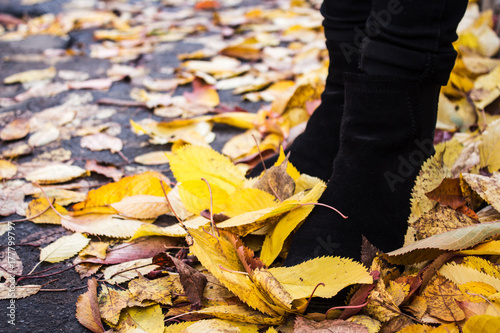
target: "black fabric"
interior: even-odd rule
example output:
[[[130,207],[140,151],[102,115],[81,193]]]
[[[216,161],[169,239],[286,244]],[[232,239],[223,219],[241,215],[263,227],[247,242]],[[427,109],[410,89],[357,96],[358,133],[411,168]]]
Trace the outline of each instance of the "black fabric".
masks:
[[[324,92],[322,93],[320,106],[314,112],[307,124],[305,131],[295,139],[293,143],[285,150],[285,154],[290,153],[289,161],[302,173],[317,177],[325,181],[329,179],[332,171],[333,160],[337,154],[339,143],[340,126],[342,117],[344,100],[344,90],[343,77],[345,72],[357,72],[358,68],[357,63],[348,63],[343,56],[339,47],[339,43],[328,41],[326,43],[329,52],[330,62],[329,71]],[[263,164],[259,164],[252,169],[249,175],[251,177],[259,176],[264,169]],[[277,161],[278,155],[265,160],[266,169],[270,167]]]
[[[354,48],[347,44],[341,44],[345,57],[349,59],[358,58],[362,70],[369,74],[394,76],[412,78],[418,78],[445,85],[451,72],[456,54],[452,44],[457,39],[456,28],[466,9],[468,0],[324,0],[321,10],[324,17],[325,36],[333,40],[349,40],[354,42]]]
[[[293,237],[289,253],[284,265],[292,266],[312,258],[324,255],[332,255],[360,259],[362,234],[374,245],[383,251],[390,251],[402,246],[410,209],[410,193],[421,165],[433,152],[433,136],[437,110],[437,102],[440,85],[402,78],[380,76],[351,74],[346,76],[346,97],[341,132],[340,149],[334,162],[333,172],[326,189],[319,202],[335,207],[349,218],[344,219],[334,211],[317,205]]]

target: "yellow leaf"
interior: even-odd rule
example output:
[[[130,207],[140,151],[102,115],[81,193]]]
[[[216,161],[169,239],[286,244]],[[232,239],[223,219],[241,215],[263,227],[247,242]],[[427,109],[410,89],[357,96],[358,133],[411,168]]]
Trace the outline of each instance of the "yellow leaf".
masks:
[[[236,190],[232,195],[228,197],[226,201],[226,205],[224,209],[224,213],[228,216],[233,217],[247,212],[254,211],[271,207],[277,204],[273,195],[258,189],[250,188],[246,188],[244,189]]]
[[[461,285],[470,282],[482,282],[487,284],[498,290],[496,291],[500,290],[500,280],[494,277],[470,267],[459,265],[452,263],[450,263],[443,266],[438,272],[451,281],[452,281],[458,285]]]
[[[164,333],[164,317],[160,305],[154,305],[146,308],[134,307],[125,309],[120,316],[120,321],[115,330],[120,332],[123,331],[127,332],[133,330],[142,330],[142,332],[153,333]]]
[[[498,332],[498,328],[500,327],[500,317],[496,316],[486,315],[479,315],[470,318],[465,324],[463,328],[463,333],[474,333],[478,332],[487,333],[494,333]]]
[[[481,142],[479,146],[480,156],[480,167],[487,167],[490,172],[496,171],[500,169],[500,119],[488,125],[488,127],[482,135],[481,138]]]
[[[446,321],[459,321],[465,319],[465,315],[464,313],[457,304],[456,301],[465,301],[467,300],[464,294],[450,281],[438,273],[425,288],[421,294],[426,300],[428,307],[427,311],[430,315]]]
[[[159,266],[152,263],[152,258],[147,259],[139,259],[126,262],[120,264],[112,265],[104,269],[103,272],[107,283],[112,284],[119,284],[130,280],[136,278],[140,274],[145,275]]]
[[[61,224],[61,217],[53,211],[45,197],[32,200],[28,206],[28,208],[26,211],[26,218],[31,221],[35,223]],[[53,203],[54,208],[62,215],[67,215],[68,211],[63,207],[55,203]]]
[[[298,170],[288,161],[287,162],[287,166],[286,170],[288,174],[292,177],[292,179],[296,182],[300,176],[300,174]],[[274,166],[278,166],[285,161],[286,155],[285,157],[284,151],[282,145],[280,148],[280,151],[278,159],[275,163]]]
[[[245,269],[238,256],[230,238],[236,236],[224,231],[220,231],[220,237],[212,236],[202,229],[195,230],[191,228],[190,233],[194,240],[194,244],[190,248],[193,254],[199,259],[203,266],[225,286],[247,304],[251,307],[261,312],[274,317],[278,317],[277,309],[265,301],[266,297],[245,273]]]
[[[480,197],[491,205],[495,209],[500,212],[500,173],[496,173],[489,177],[473,174],[464,173],[462,176],[467,183]]]
[[[148,236],[160,236],[181,237],[185,237],[186,233],[184,229],[180,224],[176,223],[176,224],[166,227],[162,227],[152,224],[142,224],[135,232],[133,236],[130,240],[133,240],[137,238]],[[209,220],[201,216],[197,216],[189,220],[184,221],[183,224],[189,229],[197,229],[210,223]]]
[[[129,307],[138,306],[144,306],[142,307],[153,305],[154,303],[150,301],[143,302],[136,300],[132,294],[127,290],[118,290],[106,287],[101,289],[98,299],[100,316],[108,322],[113,325],[117,325],[119,320],[121,311],[125,308]]]
[[[381,325],[380,321],[377,320],[365,315],[356,315],[347,319],[347,321],[351,322],[365,326],[368,330],[369,333],[375,333],[379,332]]]
[[[192,322],[186,322],[178,324],[173,325],[166,327],[164,333],[174,333],[178,332],[189,333],[212,333],[216,332],[233,333],[259,333],[259,327],[254,324],[244,323],[226,320],[218,319],[208,319]]]
[[[56,71],[55,67],[51,67],[41,70],[31,70],[18,73],[9,76],[4,79],[4,84],[23,83],[52,79],[56,76]]]
[[[254,310],[244,305],[224,305],[222,306],[214,306],[201,309],[197,311],[197,313],[209,315],[221,319],[229,320],[251,324],[268,325],[278,325],[282,323],[284,318],[282,317],[271,317]]]
[[[131,218],[146,219],[151,219],[170,212],[167,202],[164,196],[142,195],[136,195],[123,198],[121,201],[109,205],[114,208],[120,215]]]
[[[186,209],[191,213],[198,214],[205,210],[210,210],[211,206],[214,208],[212,213],[216,214],[221,213],[225,207],[225,203],[229,196],[227,192],[215,184],[210,184],[210,186],[212,197],[211,197],[208,185],[202,180],[188,180],[182,182],[179,186],[179,193],[182,201]]]
[[[435,145],[436,154],[438,155],[443,154],[443,161],[447,168],[451,170],[464,149],[464,145],[459,141],[455,138],[451,139],[451,140],[439,143],[440,144]]]
[[[255,113],[245,112],[232,112],[228,113],[223,113],[215,115],[210,119],[216,123],[220,123],[244,129],[252,129],[255,127],[254,123],[256,122],[257,116]]]
[[[368,303],[365,307],[365,312],[369,315],[380,321],[385,323],[394,318],[398,317],[400,311],[391,294],[386,290],[384,280],[380,279],[377,283],[376,287],[371,291],[368,297]]]
[[[271,225],[281,219],[283,215],[295,209],[302,208],[300,205],[312,203],[317,193],[321,192],[322,193],[326,187],[323,183],[318,183],[312,191],[310,195],[301,192],[278,204],[273,207],[265,208],[257,211],[253,211],[236,216],[218,224],[219,228],[228,230],[239,235],[244,236],[267,225]],[[297,212],[297,217],[301,217],[306,210],[302,210],[302,214]]]
[[[258,269],[253,270],[250,275],[253,282],[258,286],[261,291],[264,291],[264,295],[269,297],[268,303],[277,305],[281,308],[289,310],[292,310],[292,304],[293,300],[289,293],[285,290],[269,271],[265,269]]]
[[[133,297],[139,301],[152,300],[158,303],[168,305],[172,305],[172,296],[179,294],[183,294],[184,290],[182,286],[178,275],[172,275],[152,280],[149,280],[142,276],[129,282],[128,288]]]
[[[431,326],[419,324],[415,324],[408,326],[397,332],[400,333],[428,333],[432,331],[433,327]]]
[[[86,199],[86,194],[84,193],[74,191],[55,188],[44,188],[45,196],[39,189],[35,189],[34,196],[41,198],[46,196],[50,198],[54,198],[56,200],[56,204],[63,206],[69,205],[69,204],[82,201]]]
[[[261,259],[266,265],[270,265],[278,256],[282,249],[285,241],[288,237],[305,219],[310,213],[314,207],[313,205],[306,205],[293,210],[283,217],[278,222],[271,232],[266,235],[261,254]],[[316,203],[326,188],[324,183],[320,182],[310,191],[305,196],[301,202],[306,203]]]
[[[80,210],[86,208],[104,206],[121,201],[125,197],[137,195],[145,195],[162,196],[164,195],[160,184],[160,180],[164,181],[164,186],[167,193],[170,189],[168,185],[170,183],[168,179],[160,173],[152,171],[149,171],[142,174],[122,178],[120,181],[105,185],[95,190],[91,190],[88,194],[87,198],[84,202],[74,205],[74,210]]]
[[[446,167],[441,160],[438,155],[431,157],[424,163],[418,176],[415,182],[415,185],[412,191],[411,204],[411,214],[408,220],[409,224],[411,225],[426,212],[433,208],[435,206],[435,202],[428,198],[425,194],[435,189],[446,178],[452,178],[451,172]]]
[[[50,184],[64,182],[89,174],[86,170],[74,165],[58,164],[54,165],[50,165],[33,171],[26,175],[26,180],[42,184]]]
[[[87,246],[90,241],[90,239],[79,233],[74,234],[69,236],[64,236],[52,243],[42,249],[40,255],[40,261],[45,261],[55,263],[71,258]]]
[[[438,205],[422,215],[419,219],[414,222],[412,226],[416,231],[417,235],[417,239],[423,239],[438,234],[466,226],[475,225],[477,221],[449,207]]]
[[[500,255],[500,241],[491,241],[485,243],[479,244],[469,250],[466,250],[460,251],[460,254],[469,255]]]
[[[158,165],[165,164],[169,163],[168,159],[166,155],[167,151],[156,151],[137,156],[134,158],[134,162],[145,165]]]
[[[324,283],[326,286],[319,286],[313,296],[328,298],[337,294],[340,290],[350,285],[359,283],[368,284],[373,282],[372,276],[367,271],[365,267],[361,264],[348,259],[337,257],[321,257],[313,259],[292,267],[288,267],[270,268],[269,271],[282,285],[294,300],[309,297],[316,286],[320,283]]]
[[[8,161],[4,160],[0,160],[0,180],[12,178],[17,172],[17,167],[12,163]]]
[[[182,183],[191,180],[199,180],[202,178],[206,179],[211,185],[214,184],[228,193],[231,194],[238,188],[242,186],[245,180],[244,173],[239,170],[228,158],[215,151],[210,148],[198,146],[187,146],[178,150],[173,154],[169,154],[170,166],[173,173],[177,180]]]
[[[479,257],[473,256],[468,256],[463,259],[461,265],[468,267],[470,267],[494,277],[498,279],[500,279],[500,270],[497,268],[498,267],[488,260]]]
[[[486,297],[488,297],[497,293],[497,290],[488,284],[481,282],[468,282],[458,286],[462,293],[467,297],[469,301],[474,302],[484,302]],[[485,297],[482,297],[477,295],[481,295]]]

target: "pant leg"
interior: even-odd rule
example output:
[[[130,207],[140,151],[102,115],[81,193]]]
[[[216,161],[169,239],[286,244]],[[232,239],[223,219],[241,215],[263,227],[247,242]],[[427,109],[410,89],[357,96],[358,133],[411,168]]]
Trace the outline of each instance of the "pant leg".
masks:
[[[365,35],[361,49],[360,64],[361,69],[369,74],[378,75],[389,75],[403,77],[419,78],[425,81],[430,81],[445,85],[448,79],[456,58],[456,52],[451,44],[457,39],[456,28],[466,9],[468,0],[372,0],[372,11],[366,23]]]
[[[324,0],[321,7],[321,12],[324,18],[323,25],[325,29],[325,33],[327,40],[338,42],[352,42],[356,36],[358,30],[364,30],[365,28],[366,21],[369,17],[372,5],[372,0]]]

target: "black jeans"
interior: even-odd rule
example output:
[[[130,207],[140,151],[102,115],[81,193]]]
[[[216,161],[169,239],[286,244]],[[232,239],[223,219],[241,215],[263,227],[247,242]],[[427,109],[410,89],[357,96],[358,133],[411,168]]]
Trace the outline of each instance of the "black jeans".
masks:
[[[456,52],[451,44],[457,39],[456,28],[466,9],[468,0],[324,0],[321,11],[325,19],[323,23],[327,40],[336,42],[340,42],[342,52],[348,61],[358,61],[361,70],[369,74],[416,78],[445,85],[448,79],[456,58]]]

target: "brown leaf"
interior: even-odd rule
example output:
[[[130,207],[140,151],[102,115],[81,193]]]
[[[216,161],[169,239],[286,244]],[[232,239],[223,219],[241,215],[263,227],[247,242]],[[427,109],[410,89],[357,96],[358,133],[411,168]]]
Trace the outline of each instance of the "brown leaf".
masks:
[[[464,313],[457,304],[456,301],[467,301],[467,299],[454,283],[448,280],[444,277],[438,274],[435,279],[431,281],[427,287],[423,291],[421,296],[425,298],[428,305],[428,312],[430,315],[445,321],[459,321],[465,319],[465,315]]]
[[[143,307],[148,306],[155,303],[148,301],[144,302],[140,299],[139,301],[135,299],[133,294],[127,290],[118,290],[111,288],[106,287],[102,289],[98,300],[100,315],[104,319],[114,325],[118,323],[120,316],[121,311],[125,308],[138,306]]]
[[[369,333],[368,328],[363,325],[357,324],[350,322],[342,320],[325,320],[321,322],[317,322],[303,318],[304,317],[297,316],[294,327],[293,332],[296,333],[322,332],[335,333]]]
[[[449,207],[438,205],[426,213],[413,224],[413,226],[417,233],[417,239],[424,239],[434,235],[439,234],[462,227],[473,225],[477,223],[475,220]]]
[[[449,179],[451,178],[445,178],[437,188],[425,194],[430,199],[437,201],[443,205],[456,209],[466,204],[466,201],[463,195],[460,184],[460,178]]]
[[[15,120],[6,125],[3,129],[0,134],[0,139],[6,141],[13,140],[17,140],[25,137],[29,132],[29,119],[15,119]]]
[[[103,175],[112,179],[116,182],[120,180],[123,177],[124,173],[123,171],[112,165],[103,165],[99,163],[95,160],[87,160],[87,161],[85,165],[85,169],[90,172],[95,172]]]
[[[207,278],[197,270],[191,267],[175,257],[169,256],[173,262],[180,276],[180,281],[184,289],[185,293],[187,297],[191,303],[191,310],[199,310],[202,306],[202,301],[204,289],[207,283]]]
[[[129,243],[120,244],[108,250],[105,259],[94,258],[85,260],[85,262],[103,264],[114,264],[126,262],[133,260],[153,257],[160,252],[165,250],[166,247],[177,246],[178,240],[174,238],[164,237],[143,237]]]
[[[374,258],[380,253],[383,253],[379,249],[369,242],[367,238],[363,235],[362,237],[361,256],[361,261],[365,266],[370,267],[372,263]]]
[[[172,299],[174,296],[183,294],[184,290],[178,276],[171,275],[152,280],[148,280],[147,278],[141,276],[138,278],[131,281],[128,286],[132,295],[139,301],[150,300],[167,305],[172,305]]]
[[[278,197],[279,200],[284,200],[288,198],[293,195],[295,188],[295,183],[293,179],[287,172],[288,158],[287,158],[278,166],[274,166],[268,169],[259,180],[255,183],[254,188],[262,190]]]
[[[99,307],[97,299],[97,282],[94,278],[88,281],[88,291],[85,293],[79,296],[76,305],[76,316],[79,322],[84,326],[93,332],[98,333],[105,332],[101,319],[99,311]]]

